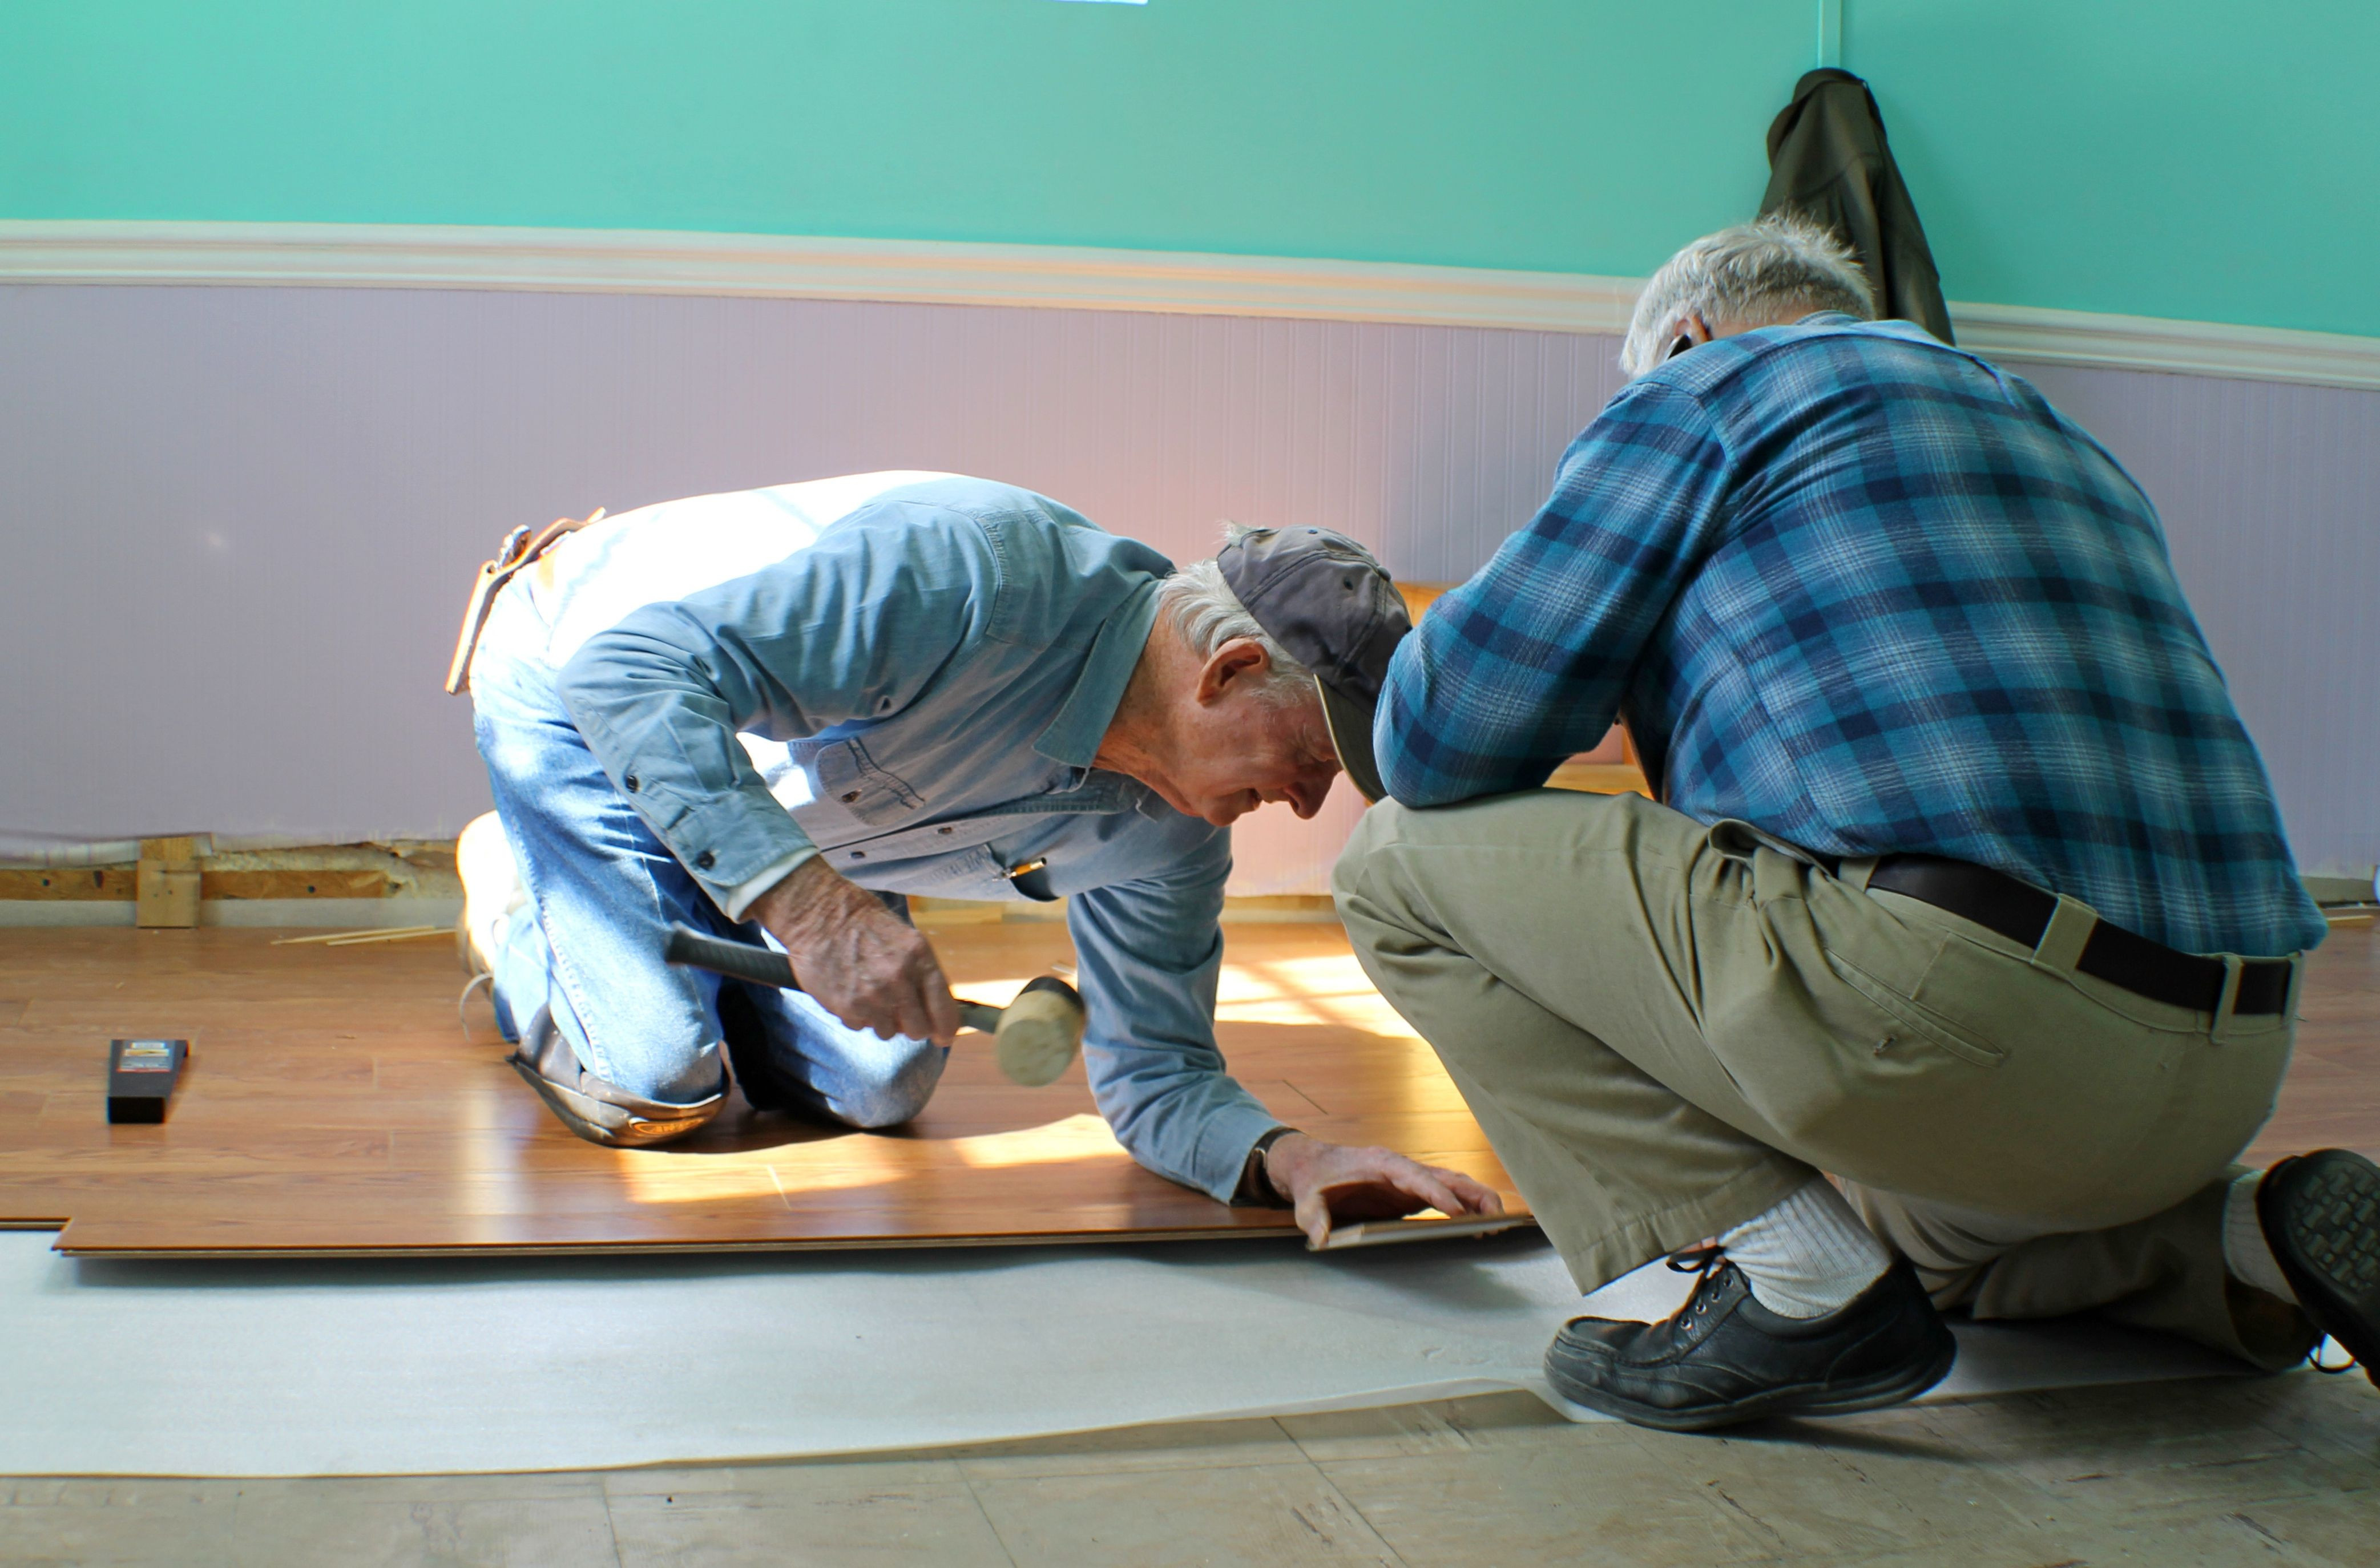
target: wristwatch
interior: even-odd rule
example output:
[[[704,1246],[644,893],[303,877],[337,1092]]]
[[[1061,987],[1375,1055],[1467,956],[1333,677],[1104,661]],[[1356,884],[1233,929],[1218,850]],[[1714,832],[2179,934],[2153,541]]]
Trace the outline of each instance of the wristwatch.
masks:
[[[1260,1137],[1251,1148],[1233,1198],[1235,1203],[1281,1208],[1292,1206],[1273,1184],[1266,1167],[1266,1155],[1270,1147],[1281,1139],[1298,1129],[1283,1125],[1277,1125]]]

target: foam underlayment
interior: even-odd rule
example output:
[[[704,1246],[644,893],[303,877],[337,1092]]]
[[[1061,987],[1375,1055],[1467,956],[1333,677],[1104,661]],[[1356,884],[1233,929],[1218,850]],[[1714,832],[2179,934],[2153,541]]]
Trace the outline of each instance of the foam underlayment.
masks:
[[[192,1262],[78,1261],[51,1253],[46,1233],[0,1234],[0,1475],[319,1475],[574,1469],[921,1447],[1182,1419],[1378,1405],[1520,1386],[1549,1398],[1536,1369],[1547,1338],[1581,1303],[1550,1249],[1530,1235],[1312,1257],[1288,1242],[556,1260]],[[2216,1374],[2229,1364],[2178,1343],[2072,1322],[2025,1328],[1961,1325],[1962,1360],[1938,1395]],[[1657,1264],[1599,1292],[1586,1309],[1611,1315],[1661,1316],[1686,1285]]]

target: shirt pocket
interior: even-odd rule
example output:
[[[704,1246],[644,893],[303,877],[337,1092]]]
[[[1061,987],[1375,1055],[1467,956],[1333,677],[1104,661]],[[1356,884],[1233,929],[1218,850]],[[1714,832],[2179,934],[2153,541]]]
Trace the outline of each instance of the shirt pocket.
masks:
[[[1012,899],[1017,897],[1004,874],[1004,868],[990,847],[978,845],[936,858],[923,874],[920,881],[938,896],[983,901]]]
[[[808,761],[819,786],[819,800],[835,805],[867,826],[880,827],[897,825],[923,805],[923,800],[905,780],[877,764],[860,738],[856,736],[818,746]]]

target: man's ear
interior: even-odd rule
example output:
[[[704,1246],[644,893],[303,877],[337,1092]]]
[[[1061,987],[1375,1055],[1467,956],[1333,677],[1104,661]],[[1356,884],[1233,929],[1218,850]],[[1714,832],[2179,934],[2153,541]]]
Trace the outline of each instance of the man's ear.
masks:
[[[1229,694],[1239,683],[1251,679],[1260,679],[1269,668],[1269,657],[1261,645],[1252,640],[1242,638],[1228,642],[1207,660],[1200,672],[1195,696],[1202,706],[1212,705]]]

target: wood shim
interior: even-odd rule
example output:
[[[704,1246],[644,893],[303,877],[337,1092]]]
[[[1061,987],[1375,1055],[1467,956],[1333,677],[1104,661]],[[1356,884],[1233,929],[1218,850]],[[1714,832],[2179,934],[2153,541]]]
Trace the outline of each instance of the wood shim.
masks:
[[[377,942],[395,941],[444,934],[452,928],[434,925],[419,924],[407,926],[325,933],[274,939],[272,946],[307,945],[348,946]]]

